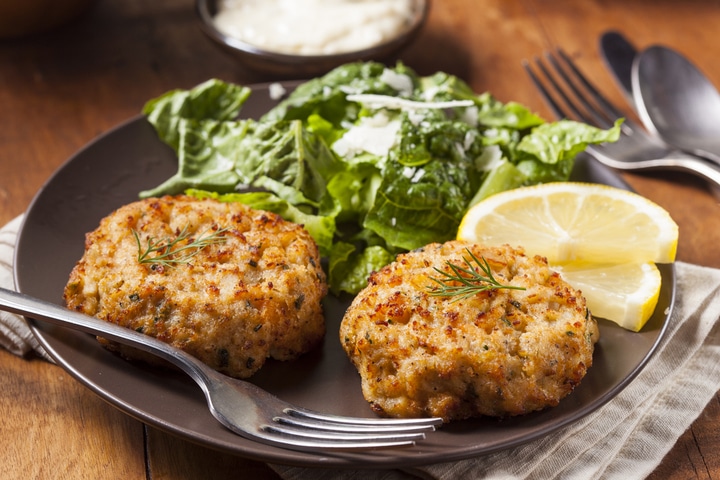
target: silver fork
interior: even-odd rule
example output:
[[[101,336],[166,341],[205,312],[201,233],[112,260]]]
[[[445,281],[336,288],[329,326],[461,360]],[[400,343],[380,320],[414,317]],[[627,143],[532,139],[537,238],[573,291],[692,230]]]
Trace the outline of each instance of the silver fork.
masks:
[[[319,450],[362,449],[407,446],[425,438],[425,433],[433,431],[443,420],[439,418],[405,419],[358,418],[322,414],[291,405],[251,383],[231,378],[216,371],[185,352],[147,335],[20,293],[0,288],[0,309],[110,339],[145,351],[167,360],[180,368],[192,378],[203,390],[211,413],[218,421],[237,434],[255,441],[295,450],[315,451]]]
[[[594,85],[586,78],[563,50],[558,48],[555,53],[545,52],[545,60],[535,57],[535,69],[527,60],[523,61],[523,66],[546,102],[558,118],[572,119],[606,129],[612,126],[616,119],[625,117],[620,110],[604,97]],[[632,120],[625,118],[621,128],[621,137],[617,142],[588,146],[586,150],[589,154],[602,163],[612,168],[623,170],[677,170],[689,172],[700,176],[720,186],[720,167],[705,160],[670,148],[659,139],[649,134]]]

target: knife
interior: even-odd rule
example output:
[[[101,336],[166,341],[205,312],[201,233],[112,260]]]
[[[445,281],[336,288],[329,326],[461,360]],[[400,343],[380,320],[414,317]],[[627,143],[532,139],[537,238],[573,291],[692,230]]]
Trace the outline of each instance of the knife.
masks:
[[[615,30],[611,30],[604,33],[600,39],[600,51],[607,66],[614,76],[614,78],[630,105],[635,108],[636,104],[633,98],[632,89],[632,69],[633,61],[638,52],[629,40],[624,35]]]

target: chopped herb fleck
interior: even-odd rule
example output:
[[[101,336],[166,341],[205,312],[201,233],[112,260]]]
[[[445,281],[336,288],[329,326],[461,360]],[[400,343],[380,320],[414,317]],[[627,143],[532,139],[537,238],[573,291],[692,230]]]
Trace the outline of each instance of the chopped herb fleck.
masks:
[[[229,353],[227,349],[223,348],[222,348],[218,350],[218,357],[219,366],[222,367],[227,367],[229,363]]]
[[[305,298],[305,296],[304,294],[300,294],[295,300],[294,305],[296,310],[298,310],[301,308]]]

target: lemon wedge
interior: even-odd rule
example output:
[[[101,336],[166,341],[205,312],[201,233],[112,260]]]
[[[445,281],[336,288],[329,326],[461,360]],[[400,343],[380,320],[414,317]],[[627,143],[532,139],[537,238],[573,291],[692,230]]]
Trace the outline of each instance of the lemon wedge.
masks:
[[[571,264],[553,266],[569,284],[580,290],[585,298],[592,315],[613,321],[624,328],[636,332],[640,330],[652,315],[657,305],[662,281],[660,272],[654,263],[598,264]]]
[[[457,235],[458,239],[493,246],[505,244],[523,247],[528,254],[545,256],[552,267],[561,272],[566,281],[582,292],[593,315],[612,321],[629,330],[639,331],[651,316],[658,302],[661,284],[661,275],[655,264],[674,262],[678,241],[678,227],[666,210],[638,194],[605,185],[573,182],[559,182],[515,189],[493,195],[471,207],[462,219]]]
[[[671,263],[675,260],[678,238],[678,226],[663,208],[638,194],[605,185],[570,182],[557,182],[515,189],[496,194],[472,206],[461,221],[457,235],[458,239],[491,245],[509,244],[524,247],[527,252],[544,256],[552,264],[570,262],[614,263],[633,262]]]

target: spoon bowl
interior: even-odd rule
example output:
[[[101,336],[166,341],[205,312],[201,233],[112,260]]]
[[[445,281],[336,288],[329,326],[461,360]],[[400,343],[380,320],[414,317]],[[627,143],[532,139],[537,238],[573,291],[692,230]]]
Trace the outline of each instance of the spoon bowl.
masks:
[[[632,86],[639,114],[645,124],[653,128],[667,143],[687,152],[720,163],[720,93],[705,75],[685,57],[670,48],[655,45],[646,49],[634,59],[632,74]]]

